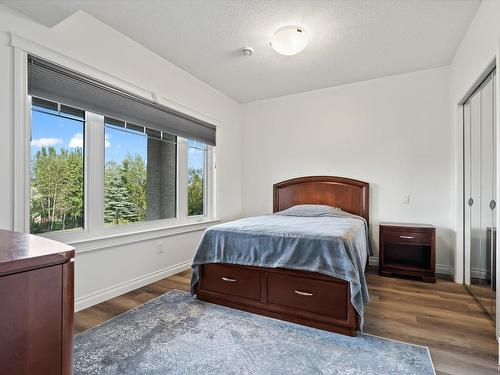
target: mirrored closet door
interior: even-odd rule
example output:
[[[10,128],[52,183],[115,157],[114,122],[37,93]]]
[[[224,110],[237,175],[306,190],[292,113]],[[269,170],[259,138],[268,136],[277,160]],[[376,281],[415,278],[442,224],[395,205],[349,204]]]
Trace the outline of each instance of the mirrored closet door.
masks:
[[[464,224],[465,283],[470,291],[493,319],[495,315],[496,275],[496,224],[495,220],[496,206],[496,150],[495,141],[496,137],[495,120],[495,72],[492,72],[464,104]]]

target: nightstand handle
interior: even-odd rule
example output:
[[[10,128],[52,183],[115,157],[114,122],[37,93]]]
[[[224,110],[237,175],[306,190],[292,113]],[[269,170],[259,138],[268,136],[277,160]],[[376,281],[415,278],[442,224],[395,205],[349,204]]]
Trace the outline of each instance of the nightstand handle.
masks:
[[[224,281],[229,282],[236,282],[237,280],[237,279],[225,277],[220,278]]]
[[[294,290],[294,293],[302,296],[313,296],[313,294],[311,293],[298,290]]]
[[[403,239],[414,239],[414,236],[410,236],[400,235],[399,237]]]

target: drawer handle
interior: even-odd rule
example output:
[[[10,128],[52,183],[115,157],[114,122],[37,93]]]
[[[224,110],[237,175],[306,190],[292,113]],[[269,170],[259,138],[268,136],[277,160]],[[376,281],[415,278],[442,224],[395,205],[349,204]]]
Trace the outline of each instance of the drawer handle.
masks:
[[[313,294],[311,293],[298,290],[295,290],[294,293],[302,296],[313,296]]]
[[[414,239],[414,236],[410,236],[400,235],[399,237],[403,239]]]
[[[235,282],[238,280],[233,278],[222,277],[222,280],[228,282]]]

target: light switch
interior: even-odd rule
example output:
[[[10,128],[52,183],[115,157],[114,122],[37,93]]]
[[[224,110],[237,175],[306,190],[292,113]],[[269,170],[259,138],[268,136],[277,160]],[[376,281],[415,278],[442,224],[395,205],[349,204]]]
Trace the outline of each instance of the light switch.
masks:
[[[410,204],[410,195],[408,194],[403,194],[401,199],[401,203],[404,204]]]

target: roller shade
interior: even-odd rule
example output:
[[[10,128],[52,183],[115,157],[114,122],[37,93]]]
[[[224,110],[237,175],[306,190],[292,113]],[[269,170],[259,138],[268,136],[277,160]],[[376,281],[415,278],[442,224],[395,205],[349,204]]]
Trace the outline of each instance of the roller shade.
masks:
[[[28,94],[62,103],[107,116],[114,117],[118,119],[186,138],[197,140],[215,147],[216,139],[216,129],[213,125],[183,114],[161,105],[84,75],[33,56],[28,56]]]

